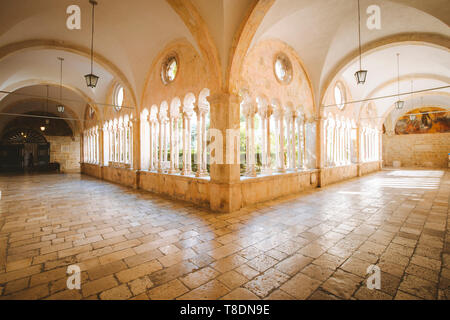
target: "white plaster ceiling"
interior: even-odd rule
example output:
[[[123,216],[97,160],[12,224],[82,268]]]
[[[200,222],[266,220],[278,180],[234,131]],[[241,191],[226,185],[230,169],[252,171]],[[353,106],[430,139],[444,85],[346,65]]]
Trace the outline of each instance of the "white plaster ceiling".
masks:
[[[253,44],[263,39],[277,38],[282,40],[294,48],[304,63],[309,74],[316,94],[316,99],[320,99],[322,92],[319,91],[340,61],[358,48],[357,30],[358,26],[357,9],[357,1],[343,0],[322,0],[318,1],[302,0],[295,1],[289,0],[277,0],[264,19],[253,40]],[[395,34],[420,32],[425,33],[434,33],[449,37],[450,33],[448,25],[450,14],[450,7],[447,0],[410,1],[361,0],[362,24],[362,40],[363,44],[378,40]],[[373,4],[381,7],[382,23],[381,30],[368,30],[365,26],[366,19],[365,8]],[[385,61],[380,61],[379,66],[383,65]],[[419,10],[425,8],[427,12]],[[407,69],[403,72],[410,73]]]
[[[254,37],[253,44],[263,39],[272,38],[280,39],[294,48],[302,60],[312,82],[317,104],[322,94],[319,90],[342,59],[357,49],[357,0],[277,0],[264,18]],[[126,76],[139,103],[147,74],[155,57],[169,42],[184,37],[198,49],[198,45],[182,20],[165,0],[100,0],[96,10],[95,52],[108,60]],[[90,45],[90,31],[91,7],[88,0],[77,1],[69,0],[2,0],[0,15],[0,47],[21,41],[41,39],[56,40],[64,44],[79,46],[88,49]],[[432,33],[449,37],[450,7],[447,0],[361,0],[363,19],[362,38],[363,44],[401,33]],[[7,57],[0,61],[0,90],[16,82],[39,79],[46,82],[59,83],[57,55],[65,57],[64,83],[78,90],[98,102],[105,102],[107,88],[115,79],[109,71],[96,64],[96,72],[101,76],[98,87],[93,91],[85,86],[83,77],[89,70],[89,59],[76,54],[47,49],[21,52]],[[223,73],[226,69],[233,40],[253,0],[192,0],[205,22],[218,49]],[[402,55],[402,75],[420,74],[441,75],[448,70],[448,58],[444,53],[425,48],[408,58],[409,51]],[[363,66],[370,70],[367,88],[356,88],[353,99],[361,99],[370,94],[372,89],[395,76],[391,63],[395,62],[390,51],[382,52],[371,60],[370,55],[364,57]],[[366,16],[363,9],[372,4],[380,5],[382,14],[382,30],[370,31],[364,27]],[[66,8],[75,3],[82,8],[82,30],[71,31],[66,28]],[[417,88],[448,82],[423,78],[424,83],[417,81]],[[354,66],[350,65],[341,72],[353,85]],[[392,88],[388,87],[379,91],[379,94],[392,94]],[[417,59],[423,59],[425,63],[416,65]]]
[[[0,87],[2,90],[7,89],[10,91],[16,89],[15,86],[23,81],[34,80],[39,80],[45,83],[54,83],[59,84],[60,80],[60,61],[56,58],[60,57],[64,58],[63,65],[63,84],[72,88],[77,88],[94,101],[100,102],[104,102],[107,96],[107,92],[114,78],[108,71],[96,63],[94,65],[94,73],[100,77],[100,79],[96,88],[88,88],[83,75],[90,73],[90,62],[89,58],[65,51],[48,49],[31,49],[29,50],[21,51],[15,54],[7,56],[0,61]]]
[[[25,114],[31,112],[49,113],[63,118],[72,119],[76,118],[80,119],[84,118],[84,111],[86,107],[86,103],[80,95],[73,91],[66,88],[62,88],[62,103],[65,107],[64,113],[59,113],[57,110],[57,105],[61,103],[59,99],[60,93],[60,87],[53,85],[48,85],[48,91],[49,101],[47,106],[47,98],[41,98],[47,96],[47,85],[32,85],[14,91],[14,94],[9,94],[0,101],[0,113],[17,114]],[[0,115],[0,134],[4,128],[15,116],[4,115]],[[80,123],[75,124],[75,121],[69,120],[72,124],[74,126],[80,125]]]
[[[130,1],[116,0],[99,0],[95,12],[95,39],[94,48],[97,53],[105,57],[124,73],[130,83],[139,103],[147,74],[154,58],[168,43],[176,39],[185,38],[197,47],[188,29],[176,13],[165,0],[134,0]],[[87,0],[80,1],[66,0],[2,0],[0,15],[0,47],[9,44],[21,41],[40,39],[50,39],[88,48],[90,47],[91,18],[91,6]],[[81,30],[67,30],[66,25],[66,7],[75,3],[81,7]],[[73,70],[72,78],[79,77],[83,80],[83,75],[89,72],[89,65],[87,60],[82,67]],[[49,63],[45,67],[54,70],[54,63]],[[16,62],[12,68],[20,66],[20,61]],[[109,79],[101,78],[99,83],[105,82]],[[85,90],[85,84],[79,88]],[[104,93],[102,87],[100,97]]]
[[[250,7],[254,0],[193,0],[194,4],[200,13],[206,24],[217,47],[222,66],[222,72],[225,73],[228,64],[230,49],[232,46],[234,37]]]
[[[413,91],[427,90],[433,88],[442,87],[450,85],[450,51],[442,48],[415,44],[402,44],[379,49],[363,57],[363,68],[368,70],[368,77],[365,85],[356,85],[354,74],[359,68],[359,62],[357,59],[341,72],[337,77],[344,79],[352,92],[353,100],[359,100],[398,94],[397,69],[397,53],[400,53],[400,93],[406,93],[411,92],[411,80]],[[394,97],[374,101],[377,117],[383,116],[387,114],[398,99]],[[450,88],[438,90],[438,92],[448,93],[448,96],[442,96],[441,101],[443,105],[450,105]],[[410,96],[401,96],[401,100],[408,100]],[[427,96],[434,92],[419,94]]]

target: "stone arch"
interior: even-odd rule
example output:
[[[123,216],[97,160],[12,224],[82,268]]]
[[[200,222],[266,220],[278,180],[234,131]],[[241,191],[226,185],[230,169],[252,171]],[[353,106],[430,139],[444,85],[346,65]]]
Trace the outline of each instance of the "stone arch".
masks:
[[[84,126],[83,125],[82,121],[69,105],[63,104],[65,108],[65,112],[74,120],[70,121],[67,119],[62,118],[68,125],[72,131],[73,135],[74,135],[81,132]],[[10,113],[10,111],[13,111],[17,105],[22,104],[27,102],[40,101],[42,100],[32,98],[30,99],[25,99],[17,101],[1,111],[2,112]],[[49,98],[48,101],[52,103],[58,103],[60,102]]]
[[[85,47],[65,42],[54,40],[36,39],[38,40],[27,40],[6,45],[0,48],[0,60],[1,60],[8,56],[19,52],[28,50],[51,49],[60,50],[76,54],[90,59],[90,49]],[[137,100],[133,89],[129,81],[121,70],[105,57],[99,54],[94,52],[94,61],[100,65],[117,78],[120,79],[124,86],[131,94],[131,96],[134,106],[137,106]]]
[[[368,43],[362,46],[361,48],[363,56],[393,46],[400,44],[421,44],[427,46],[437,47],[443,49],[450,50],[450,41],[448,38],[438,34],[430,33],[402,33],[404,34],[391,35]],[[323,104],[327,92],[340,72],[349,66],[359,58],[359,49],[353,51],[339,61],[329,73],[320,89],[320,97],[321,105]]]
[[[255,34],[265,16],[275,2],[275,0],[254,0],[251,5],[244,19],[236,33],[231,50],[227,67],[224,88],[232,91],[238,81],[242,66]]]
[[[210,84],[210,88],[217,90],[221,88],[223,83],[222,78],[221,65],[218,50],[214,42],[207,26],[204,20],[191,0],[166,0],[183,21],[194,37],[200,49],[202,55],[208,67],[211,78],[216,80]]]

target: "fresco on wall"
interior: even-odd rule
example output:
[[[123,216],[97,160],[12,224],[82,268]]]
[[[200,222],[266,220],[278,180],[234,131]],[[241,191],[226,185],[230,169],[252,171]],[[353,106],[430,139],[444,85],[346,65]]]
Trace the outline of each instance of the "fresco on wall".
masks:
[[[402,117],[398,120],[395,129],[395,133],[399,135],[410,134],[440,133],[450,132],[450,111],[445,111],[444,109],[432,107],[424,107],[422,108],[416,109],[409,112]],[[444,111],[445,112],[435,113],[440,111]],[[419,115],[413,115],[415,114],[421,114]]]

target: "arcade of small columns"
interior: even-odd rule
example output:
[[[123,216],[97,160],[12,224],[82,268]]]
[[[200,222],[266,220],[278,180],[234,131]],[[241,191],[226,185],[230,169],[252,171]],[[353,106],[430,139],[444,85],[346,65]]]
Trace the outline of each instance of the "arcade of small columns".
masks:
[[[352,163],[352,151],[357,149],[356,143],[359,136],[359,162],[377,161],[381,160],[381,136],[382,132],[369,126],[361,126],[357,127],[354,121],[350,121],[349,119],[341,118],[334,119],[333,115],[330,114],[324,122],[325,156],[325,166],[331,167],[347,165]]]
[[[245,119],[246,145],[246,176],[253,177],[257,177],[256,168],[256,146],[255,142],[256,134],[255,125],[256,115],[258,114],[261,126],[259,131],[261,144],[261,174],[270,174],[273,172],[271,156],[271,124],[274,128],[276,146],[275,159],[275,171],[281,173],[288,171],[305,170],[305,136],[304,115],[290,103],[286,108],[274,100],[270,105],[265,98],[257,97],[257,104],[246,98],[241,104],[241,112]]]
[[[164,100],[159,107],[154,104],[149,111],[145,108],[141,114],[141,169],[161,173],[165,173],[174,174],[179,173],[186,176],[194,175],[192,164],[193,121],[196,121],[196,128],[197,134],[196,141],[196,157],[194,160],[197,165],[197,170],[195,174],[198,177],[208,176],[207,163],[207,123],[209,115],[210,106],[206,99],[209,94],[209,89],[204,89],[199,96],[197,104],[195,94],[189,93],[185,96],[182,106],[181,100],[177,97],[173,99],[170,105]],[[180,166],[180,155],[182,152],[182,156],[181,167]]]
[[[160,106],[153,105],[150,110],[144,109],[141,114],[141,170],[163,173],[202,177],[208,176],[207,164],[208,158],[207,135],[210,107],[208,100],[209,90],[205,89],[200,93],[197,104],[195,95],[190,93],[185,96],[182,104],[179,98],[174,98],[170,105],[164,100]],[[295,108],[291,102],[283,106],[274,98],[270,104],[267,99],[258,97],[255,102],[246,97],[240,104],[241,113],[245,119],[245,155],[246,169],[245,176],[256,177],[256,139],[258,134],[261,151],[261,175],[268,175],[276,172],[297,171],[306,170],[306,129],[305,118],[301,107]],[[321,121],[324,144],[324,167],[351,165],[353,161],[364,162],[381,161],[381,131],[368,126],[356,126],[354,121],[331,115]],[[103,140],[104,165],[121,165],[129,168],[133,167],[133,122],[129,115],[105,122],[102,140],[97,126],[84,131],[83,136],[84,163],[100,164],[99,143]],[[196,146],[196,157],[197,171],[193,173],[192,162],[192,146]],[[275,140],[275,162],[272,164],[271,149],[271,132]],[[193,139],[193,121],[196,121],[197,137]],[[260,121],[260,130],[255,130],[255,121]],[[358,155],[354,154],[357,149]]]
[[[127,115],[118,119],[111,120],[104,125],[104,160],[115,164],[120,164],[131,167],[133,163],[132,159],[133,151],[133,123],[128,115]]]
[[[84,131],[83,134],[83,162],[91,164],[100,164],[99,153],[99,130],[97,126],[91,128]]]

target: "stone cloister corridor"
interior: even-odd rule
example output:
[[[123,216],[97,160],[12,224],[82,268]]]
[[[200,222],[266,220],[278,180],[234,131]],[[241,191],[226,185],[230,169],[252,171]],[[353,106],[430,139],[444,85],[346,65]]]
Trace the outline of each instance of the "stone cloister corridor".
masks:
[[[346,304],[363,305],[362,300],[431,300],[437,305],[450,299],[450,0],[0,0],[0,309],[11,307],[18,319],[22,310],[64,318],[69,309],[96,317],[85,309],[88,303],[104,320],[108,311],[116,318],[128,318],[137,314],[166,319],[291,319],[293,314],[306,315],[308,305],[319,318],[326,311],[360,316],[365,313],[338,310]],[[72,300],[62,313],[54,312],[53,305],[63,305],[65,300]],[[34,307],[18,307],[29,300]],[[51,310],[37,310],[52,305]],[[127,300],[119,303],[104,300]]]
[[[78,174],[53,175],[6,175],[0,177],[0,249],[0,299],[241,299],[449,299],[450,269],[449,208],[450,186],[450,172],[446,170],[418,169],[391,169],[311,191],[292,197],[253,206],[232,214],[217,214],[184,202],[171,200],[147,192],[124,187]],[[67,290],[67,265],[78,264],[82,271],[81,290]],[[378,265],[381,270],[381,290],[368,290],[365,284],[368,265]]]

